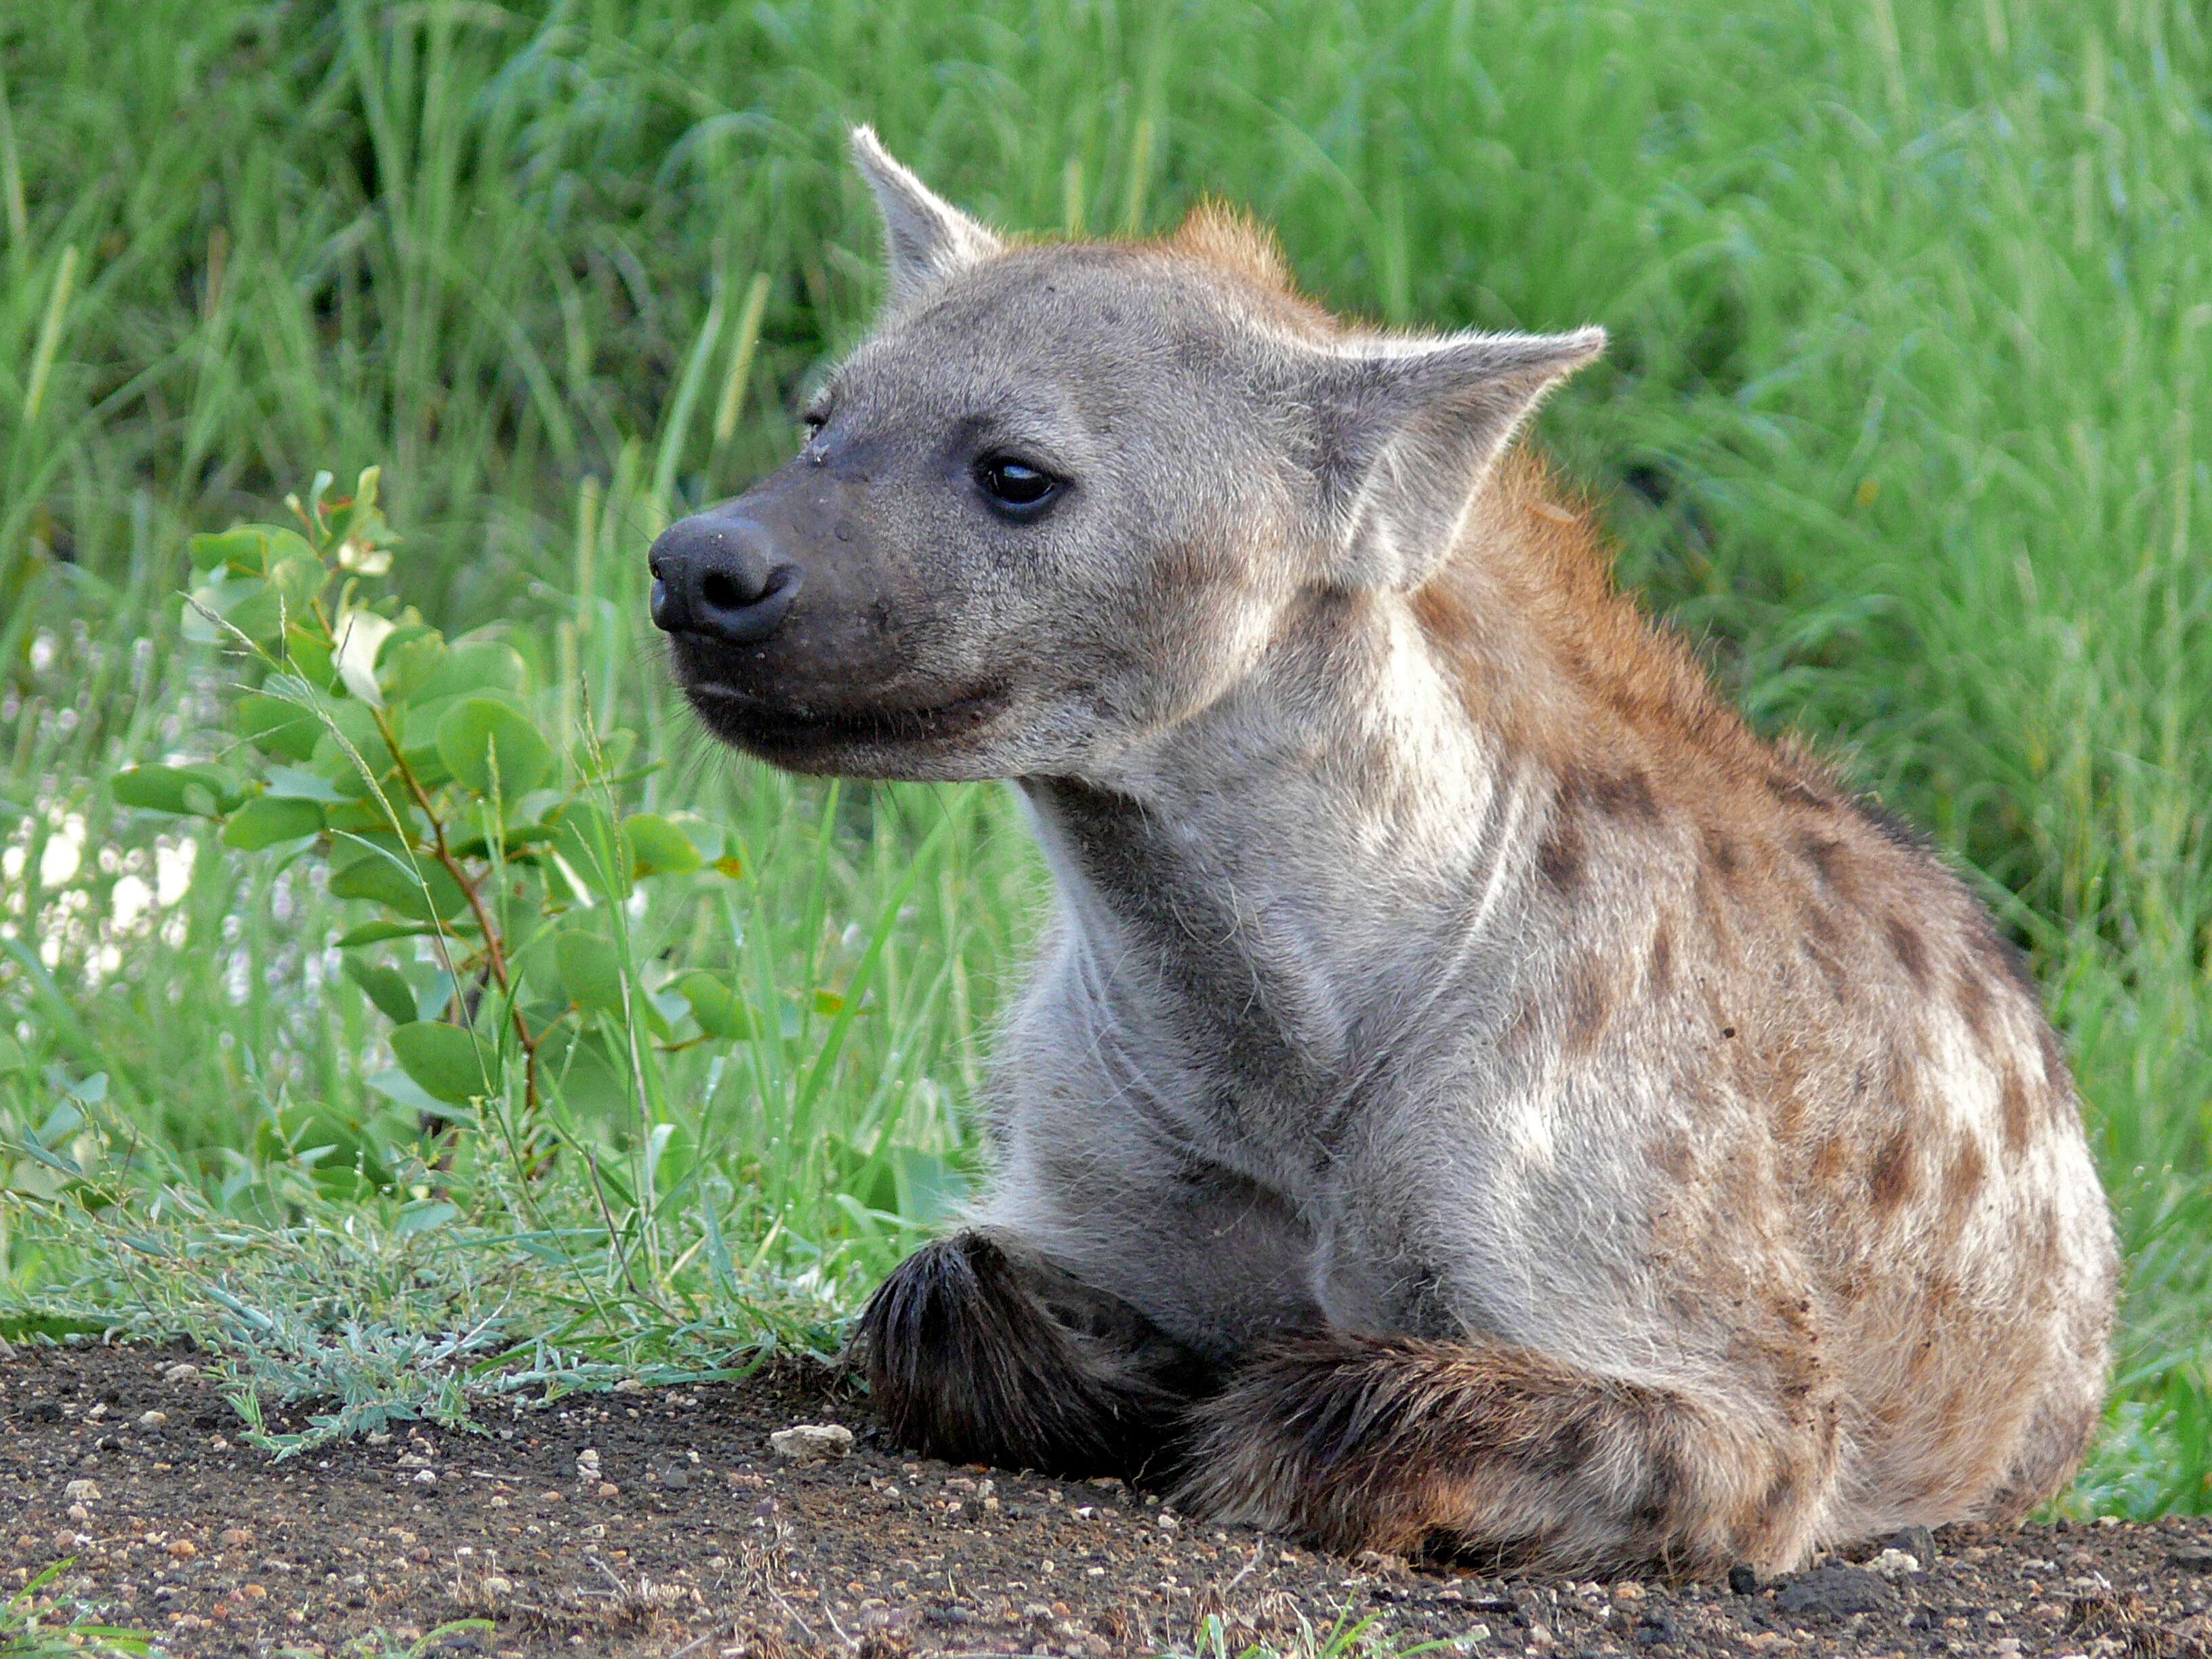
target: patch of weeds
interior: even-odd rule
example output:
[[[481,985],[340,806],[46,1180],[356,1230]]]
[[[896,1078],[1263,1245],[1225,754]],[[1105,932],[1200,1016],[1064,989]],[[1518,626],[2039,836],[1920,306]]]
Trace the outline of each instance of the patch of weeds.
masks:
[[[337,1659],[430,1659],[447,1642],[462,1636],[491,1632],[494,1627],[489,1620],[463,1620],[446,1623],[413,1640],[377,1631],[359,1635],[335,1651]],[[283,1659],[313,1659],[306,1649],[283,1649]]]
[[[148,1656],[159,1652],[149,1632],[103,1623],[96,1611],[75,1600],[53,1594],[53,1588],[74,1561],[69,1559],[43,1570],[0,1606],[0,1659],[82,1659],[82,1656]]]
[[[1475,1644],[1462,1638],[1431,1640],[1401,1648],[1372,1614],[1354,1621],[1347,1607],[1327,1630],[1319,1630],[1293,1607],[1285,1622],[1295,1622],[1295,1632],[1278,1638],[1260,1636],[1246,1621],[1214,1612],[1200,1619],[1194,1644],[1188,1650],[1167,1650],[1163,1659],[1413,1659],[1416,1655],[1471,1652]]]
[[[634,1380],[655,1386],[736,1379],[781,1351],[825,1357],[838,1340],[834,1306],[817,1295],[760,1278],[757,1296],[688,1320],[619,1297],[584,1296],[556,1252],[545,1261],[498,1215],[412,1231],[368,1207],[276,1229],[213,1219],[179,1202],[166,1217],[120,1228],[67,1204],[50,1206],[41,1219],[70,1258],[100,1262],[99,1282],[52,1289],[46,1304],[118,1307],[108,1332],[123,1338],[185,1338],[215,1356],[222,1392],[246,1425],[246,1439],[283,1457],[413,1420],[468,1429],[477,1407],[523,1396],[544,1401]],[[291,1407],[319,1407],[302,1421],[278,1421]]]

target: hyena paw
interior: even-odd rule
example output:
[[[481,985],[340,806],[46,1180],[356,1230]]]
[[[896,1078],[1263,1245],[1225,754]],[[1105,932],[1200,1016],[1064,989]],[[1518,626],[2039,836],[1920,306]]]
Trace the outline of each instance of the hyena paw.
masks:
[[[1131,1472],[1160,1446],[1182,1402],[1141,1376],[1130,1353],[1054,1318],[1037,1293],[1040,1283],[1064,1290],[1066,1276],[981,1232],[965,1232],[927,1246],[908,1257],[877,1291],[860,1316],[853,1346],[890,1437],[899,1443],[952,1461],[1044,1468],[1065,1474]]]

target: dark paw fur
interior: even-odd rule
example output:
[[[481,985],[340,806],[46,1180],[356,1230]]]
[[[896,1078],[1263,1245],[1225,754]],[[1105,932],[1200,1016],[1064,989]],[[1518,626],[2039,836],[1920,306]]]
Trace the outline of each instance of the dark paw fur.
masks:
[[[1186,1401],[1170,1347],[1135,1311],[1115,1303],[1112,1318],[1082,1317],[1079,1328],[1048,1311],[1047,1300],[1071,1315],[1084,1310],[1066,1276],[1041,1262],[1018,1259],[994,1238],[971,1231],[928,1245],[908,1258],[876,1291],[860,1317],[852,1346],[889,1433],[900,1444],[951,1461],[1043,1469],[1066,1475],[1137,1474],[1163,1459]]]

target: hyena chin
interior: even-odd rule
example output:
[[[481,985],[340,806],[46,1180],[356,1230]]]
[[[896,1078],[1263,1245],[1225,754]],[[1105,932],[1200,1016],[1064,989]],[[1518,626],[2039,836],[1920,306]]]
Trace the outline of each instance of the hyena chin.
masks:
[[[1057,921],[1002,1041],[994,1083],[996,1176],[963,1231],[915,1253],[867,1305],[854,1347],[892,1434],[945,1457],[1162,1481],[1193,1511],[1285,1529],[1313,1543],[1591,1572],[1773,1570],[1903,1524],[2018,1517],[2066,1482],[2101,1409],[2116,1252],[2062,1048],[2006,939],[1925,845],[1802,753],[1754,738],[1684,649],[1614,592],[1596,535],[1514,437],[1548,387],[1601,350],[1601,333],[1415,335],[1344,323],[1297,295],[1267,234],[1211,206],[1161,241],[1006,240],[931,192],[861,130],[853,148],[884,216],[891,286],[885,315],[809,407],[804,449],[741,498],[676,524],[652,548],[653,608],[690,701],[718,736],[787,769],[878,777],[1013,780],[1057,881]]]

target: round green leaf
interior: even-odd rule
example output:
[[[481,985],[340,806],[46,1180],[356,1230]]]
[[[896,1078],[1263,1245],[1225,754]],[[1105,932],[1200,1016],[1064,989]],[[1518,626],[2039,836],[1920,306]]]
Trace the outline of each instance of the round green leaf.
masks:
[[[396,969],[386,964],[368,963],[349,956],[343,960],[343,970],[364,993],[380,1011],[398,1024],[410,1024],[418,1018],[416,994],[404,978]]]
[[[740,1003],[730,987],[712,973],[696,969],[679,977],[674,987],[688,1004],[702,1030],[713,1036],[734,1039],[749,1038],[757,1035],[757,1027],[749,1011]]]
[[[175,766],[159,765],[129,768],[113,776],[111,786],[114,799],[119,805],[182,816],[216,817],[235,807],[243,798],[243,789],[236,778],[222,769],[207,763]]]
[[[309,685],[330,690],[337,678],[331,642],[319,629],[319,623],[312,628],[295,621],[287,626],[283,642],[285,657]]]
[[[235,718],[240,731],[265,753],[297,762],[310,759],[323,727],[313,711],[288,698],[257,691],[242,697],[237,706]]]
[[[486,692],[522,693],[526,686],[526,670],[521,659],[510,645],[494,639],[465,638],[452,642],[406,695],[421,702]]]
[[[699,869],[702,861],[700,852],[688,836],[672,821],[657,814],[640,812],[624,818],[622,831],[630,855],[633,875],[639,878],[658,874],[684,874]]]
[[[623,979],[619,958],[610,941],[574,926],[560,934],[555,943],[555,963],[570,999],[586,1010],[619,1013],[624,1007]]]
[[[493,1091],[497,1088],[498,1054],[490,1045],[480,1046],[466,1029],[439,1022],[416,1022],[398,1025],[389,1035],[395,1058],[406,1074],[434,1099],[460,1104]]]
[[[395,705],[416,698],[447,653],[447,643],[437,631],[418,623],[404,627],[386,642],[378,658],[376,678],[387,702]]]
[[[225,567],[242,572],[259,572],[264,566],[266,541],[264,530],[256,526],[236,526],[225,532],[195,535],[187,543],[191,561],[197,571],[211,572]]]
[[[489,796],[496,791],[504,799],[515,800],[539,786],[552,766],[554,753],[533,725],[507,704],[489,696],[470,696],[456,703],[438,723],[437,747],[453,776],[479,794]]]
[[[366,900],[379,903],[399,915],[420,921],[453,916],[467,904],[466,896],[446,868],[427,859],[417,860],[421,881],[403,857],[378,849],[369,849],[332,873],[329,890],[335,897]]]
[[[241,850],[256,850],[319,834],[324,826],[324,810],[315,801],[264,795],[245,803],[226,822],[220,838],[225,845]]]
[[[309,763],[314,771],[345,794],[359,798],[371,793],[362,769],[377,776],[391,770],[396,763],[377,723],[375,711],[361,702],[349,699],[337,702],[329,708],[330,724],[319,736]]]

